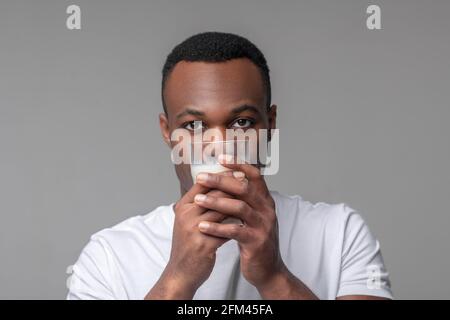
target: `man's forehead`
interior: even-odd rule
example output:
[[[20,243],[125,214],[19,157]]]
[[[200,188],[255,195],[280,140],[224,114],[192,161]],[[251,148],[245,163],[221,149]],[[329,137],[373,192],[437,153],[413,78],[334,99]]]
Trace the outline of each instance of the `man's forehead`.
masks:
[[[265,92],[261,74],[257,66],[247,59],[242,58],[221,62],[188,62],[184,61],[177,63],[167,79],[164,92],[166,105],[170,108],[180,109],[184,106],[193,105],[198,107],[215,105],[220,104],[224,106],[233,106],[244,101],[263,107],[265,100]]]

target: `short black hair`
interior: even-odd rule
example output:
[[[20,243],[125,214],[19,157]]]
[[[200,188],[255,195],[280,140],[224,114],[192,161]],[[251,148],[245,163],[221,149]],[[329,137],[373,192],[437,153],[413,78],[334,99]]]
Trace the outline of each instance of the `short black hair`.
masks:
[[[266,95],[267,108],[269,108],[271,103],[271,87],[269,69],[265,58],[263,54],[254,44],[244,37],[232,33],[214,32],[204,32],[191,36],[176,46],[167,57],[162,70],[162,79],[161,94],[164,111],[167,112],[163,94],[166,81],[172,70],[179,61],[188,61],[193,62],[197,61],[206,62],[222,62],[240,58],[247,58],[255,64],[260,70]]]

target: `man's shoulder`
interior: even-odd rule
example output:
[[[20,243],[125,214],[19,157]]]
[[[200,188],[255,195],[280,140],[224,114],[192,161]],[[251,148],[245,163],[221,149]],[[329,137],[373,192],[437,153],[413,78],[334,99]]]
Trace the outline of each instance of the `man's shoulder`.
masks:
[[[103,229],[95,233],[90,237],[91,241],[95,241],[111,243],[122,243],[125,241],[147,238],[150,233],[161,233],[160,236],[165,236],[173,220],[173,213],[172,204],[160,206],[145,214],[133,216],[114,225]]]
[[[303,197],[299,195],[289,195],[283,194],[277,191],[271,191],[271,194],[276,204],[277,215],[280,220],[288,220],[291,224],[296,222],[303,225],[311,227],[313,225],[317,225],[335,228],[340,227],[345,227],[348,220],[352,215],[359,215],[351,206],[344,202],[336,203],[320,202],[313,202],[303,199]]]

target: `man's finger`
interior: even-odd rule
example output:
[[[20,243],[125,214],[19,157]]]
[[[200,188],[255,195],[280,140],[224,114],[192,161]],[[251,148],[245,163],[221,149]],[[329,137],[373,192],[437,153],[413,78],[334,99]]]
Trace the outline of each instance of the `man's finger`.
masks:
[[[248,225],[253,225],[258,223],[257,219],[259,217],[254,214],[252,208],[244,201],[236,199],[228,198],[215,197],[210,195],[201,194],[197,194],[194,199],[195,203],[205,208],[223,213],[240,219]]]
[[[193,203],[195,195],[200,193],[204,193],[209,192],[210,188],[200,184],[196,183],[184,194],[184,196],[177,202],[176,207],[180,207],[188,203]]]
[[[227,154],[220,154],[218,157],[218,162],[219,160],[220,164],[226,167],[235,171],[239,171],[243,172],[248,179],[256,179],[261,177],[261,174],[259,169],[253,165],[251,164],[246,163],[244,161],[240,161],[237,158]]]
[[[247,188],[248,186],[248,179],[240,180],[237,179],[233,176],[227,176],[214,174],[204,173],[200,173],[197,177],[196,182],[206,187],[213,189],[217,189],[229,194],[234,195],[245,197],[248,192]]]
[[[205,193],[211,190],[211,188],[209,188],[197,183],[194,183],[194,184],[189,191],[185,193],[185,194],[177,203],[178,206],[185,205],[183,204],[189,203],[193,203],[195,195],[199,193]],[[219,173],[218,174],[218,175],[231,176],[229,177],[233,176],[233,171],[229,170],[230,171],[226,171]]]
[[[224,224],[205,221],[201,221],[198,226],[200,231],[205,234],[217,237],[229,239],[233,239],[241,243],[245,243],[249,238],[249,228],[242,224]]]
[[[226,217],[227,219],[227,215],[224,214],[213,210],[209,210],[204,213],[200,215],[200,219],[203,221],[218,222],[222,222]]]

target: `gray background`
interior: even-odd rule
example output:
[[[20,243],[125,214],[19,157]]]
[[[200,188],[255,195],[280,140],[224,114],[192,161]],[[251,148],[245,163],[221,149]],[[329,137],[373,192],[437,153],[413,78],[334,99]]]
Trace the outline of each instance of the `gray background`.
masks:
[[[397,298],[450,298],[449,216],[450,182],[449,106],[450,61],[450,1],[335,1],[242,1],[33,1],[1,0],[0,8],[0,298],[65,298],[66,267],[74,262],[92,233],[177,199],[179,191],[167,149],[160,139],[157,115],[161,110],[160,93],[160,71],[166,55],[173,46],[193,33],[209,30],[233,32],[248,37],[263,50],[272,69],[273,101],[279,105],[278,125],[281,129],[281,171],[268,180],[271,188],[290,194],[299,194],[311,201],[346,202],[361,213],[379,239]],[[373,2],[382,8],[382,31],[370,31],[365,27],[366,7]],[[73,3],[82,6],[82,31],[66,30],[66,7]]]

